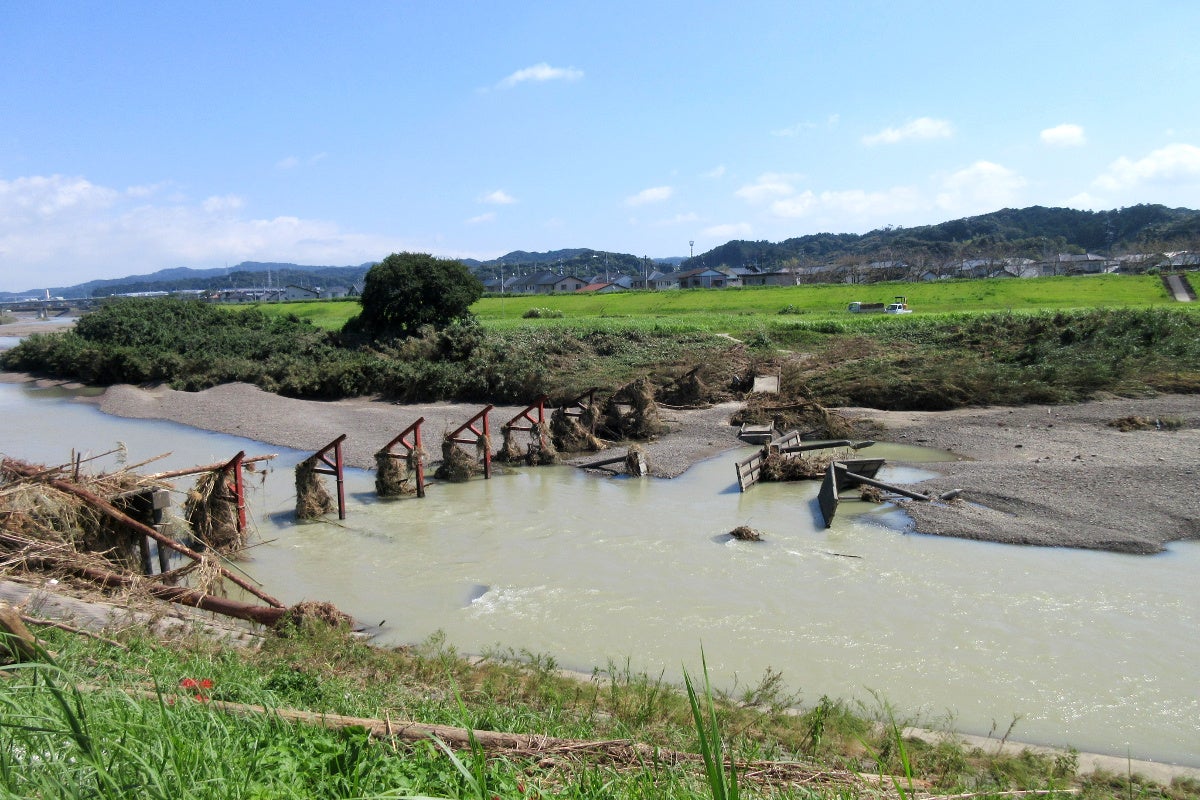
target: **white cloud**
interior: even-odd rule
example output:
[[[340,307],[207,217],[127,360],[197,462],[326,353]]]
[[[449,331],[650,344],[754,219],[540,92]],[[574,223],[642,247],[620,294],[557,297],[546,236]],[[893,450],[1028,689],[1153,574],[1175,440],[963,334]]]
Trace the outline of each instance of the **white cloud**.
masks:
[[[862,137],[863,144],[870,146],[881,144],[890,144],[908,140],[924,140],[950,138],[954,132],[954,127],[949,121],[935,119],[927,117],[922,117],[911,121],[898,128],[886,128],[878,133]]]
[[[1040,139],[1045,145],[1056,147],[1077,147],[1086,144],[1084,129],[1076,124],[1066,123],[1040,131]]]
[[[240,210],[244,207],[244,199],[233,195],[228,195],[223,197],[210,197],[203,201],[202,208],[206,213],[213,214],[218,214]]]
[[[317,264],[359,264],[397,250],[421,249],[418,244],[398,239],[346,231],[333,222],[284,216],[251,219],[244,215],[245,201],[234,195],[211,197],[198,202],[178,198],[169,186],[141,186],[122,191],[93,184],[84,178],[53,175],[0,180],[0,263],[4,263],[4,289],[23,290],[41,285],[64,286],[99,277],[146,272],[174,266],[210,267],[247,260],[288,261]]]
[[[1148,184],[1165,185],[1175,185],[1200,183],[1200,147],[1181,143],[1175,143],[1159,149],[1136,161],[1122,157],[1113,162],[1106,173],[1096,179],[1095,185],[1106,190],[1120,190]]]
[[[701,177],[714,179],[722,177],[726,172],[726,167],[722,164],[702,174]]]
[[[660,186],[645,189],[625,199],[625,204],[629,206],[639,206],[654,203],[662,202],[670,198],[674,192],[673,188],[669,186]]]
[[[693,223],[699,221],[699,216],[695,213],[690,212],[686,213],[677,214],[669,218],[660,220],[653,224],[657,227],[667,227],[676,225]]]
[[[1073,196],[1066,201],[1065,206],[1069,208],[1084,210],[1097,210],[1104,207],[1105,203],[1086,192],[1082,192]]]
[[[277,170],[284,171],[288,171],[301,166],[312,166],[328,157],[326,153],[322,152],[311,155],[305,159],[294,156],[288,156],[281,159],[275,164]]]
[[[497,217],[496,212],[487,212],[466,220],[467,224],[472,225],[480,224],[494,221]]]
[[[783,128],[773,130],[769,133],[774,137],[792,138],[817,127],[816,123],[808,122],[800,122],[793,125]]]
[[[825,215],[835,214],[841,217],[878,218],[910,213],[927,205],[917,190],[909,187],[896,187],[879,191],[854,190],[824,191],[818,194],[809,191],[776,201],[770,208],[776,216],[786,218],[800,218],[819,212]]]
[[[23,219],[41,218],[45,219],[111,207],[120,197],[120,193],[112,189],[96,186],[83,178],[54,175],[21,177],[11,181],[0,180],[0,224],[8,224]]]
[[[554,80],[576,81],[584,76],[584,72],[573,67],[563,68],[551,67],[548,63],[543,62],[516,71],[497,83],[500,88],[512,88],[524,82],[544,82]]]
[[[481,197],[479,202],[497,205],[507,205],[517,203],[516,199],[503,190],[498,189]]]
[[[725,240],[746,238],[750,236],[752,232],[752,226],[747,223],[732,223],[712,226],[705,229],[701,232],[704,236],[712,238]]]
[[[802,175],[796,174],[774,173],[765,173],[759,177],[755,183],[740,188],[734,192],[735,196],[752,203],[762,203],[776,198],[789,196],[795,193],[794,181],[802,179]]]
[[[980,161],[943,179],[941,190],[936,197],[937,207],[956,216],[964,216],[993,211],[1018,204],[1019,192],[1027,183],[1025,179],[1006,167],[987,161]]]

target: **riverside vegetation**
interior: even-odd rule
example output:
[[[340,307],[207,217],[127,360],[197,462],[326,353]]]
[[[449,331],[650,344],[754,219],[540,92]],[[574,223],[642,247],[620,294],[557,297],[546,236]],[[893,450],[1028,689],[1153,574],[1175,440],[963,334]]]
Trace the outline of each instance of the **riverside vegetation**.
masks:
[[[801,394],[826,406],[859,405],[887,409],[944,409],[968,405],[1074,402],[1102,393],[1200,392],[1200,311],[1172,304],[1159,280],[1149,275],[1020,280],[649,292],[596,296],[487,297],[472,306],[473,317],[439,329],[426,325],[407,338],[357,342],[337,332],[360,308],[354,302],[285,304],[233,309],[180,300],[117,300],[81,318],[71,331],[31,336],[3,355],[3,368],[98,384],[166,382],[177,389],[194,390],[241,380],[287,396],[316,399],[375,395],[402,402],[451,400],[523,404],[541,393],[562,402],[593,386],[610,390],[646,374],[662,386],[699,363],[710,400],[724,399],[734,377],[759,368],[782,373],[784,394]],[[901,317],[847,314],[846,302],[905,293],[918,313]]]
[[[0,792],[7,797],[194,798],[341,797],[604,798],[812,798],[965,796],[987,798],[1032,792],[1045,796],[1198,798],[1200,782],[1182,778],[1162,787],[1134,774],[1096,773],[1077,779],[1073,753],[1001,755],[963,746],[951,736],[937,745],[902,736],[903,725],[887,705],[853,706],[823,696],[801,713],[776,672],[768,671],[759,683],[722,693],[713,690],[703,669],[686,672],[686,694],[656,678],[613,663],[589,676],[565,676],[549,656],[498,651],[468,661],[436,636],[421,645],[385,650],[368,646],[346,632],[308,625],[268,639],[259,651],[223,649],[200,637],[164,645],[127,632],[117,640],[86,639],[50,628],[38,629],[47,649],[30,661],[0,668]],[[455,750],[438,737],[395,738],[406,720],[465,729],[466,744]],[[488,730],[530,735],[527,747],[484,750]],[[338,725],[333,715],[379,720],[384,725]],[[308,723],[293,721],[287,709],[314,712]]]

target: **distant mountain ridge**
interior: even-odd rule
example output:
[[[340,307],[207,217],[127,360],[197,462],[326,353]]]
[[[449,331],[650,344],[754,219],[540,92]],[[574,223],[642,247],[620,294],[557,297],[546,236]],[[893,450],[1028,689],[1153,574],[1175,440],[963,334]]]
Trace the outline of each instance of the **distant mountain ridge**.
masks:
[[[460,259],[482,278],[548,270],[582,276],[610,274],[638,274],[678,268],[756,266],[767,269],[793,264],[835,263],[843,260],[914,259],[949,261],[981,257],[1010,256],[1044,257],[1052,253],[1117,252],[1161,252],[1171,249],[1200,250],[1200,210],[1144,204],[1107,211],[1091,211],[1037,206],[1003,210],[920,227],[888,227],[861,234],[817,233],[777,242],[733,240],[694,257],[656,258],[582,248],[537,252],[516,250],[492,260]],[[351,286],[361,280],[373,262],[352,266],[316,266],[271,262],[243,262],[229,268],[168,268],[148,274],[92,281],[68,287],[49,287],[52,294],[67,297],[90,297],[134,292],[234,288],[296,284],[311,287]],[[41,287],[15,294],[42,293]]]
[[[1156,205],[1139,205],[1108,211],[1092,211],[1034,206],[1021,209],[1004,209],[986,214],[913,228],[888,227],[863,234],[841,234],[821,233],[788,239],[781,242],[734,240],[684,262],[685,268],[753,265],[773,267],[796,264],[836,263],[840,260],[890,260],[897,259],[943,261],[1005,256],[1039,258],[1058,253],[1078,253],[1159,252],[1171,249],[1200,249],[1200,211]]]

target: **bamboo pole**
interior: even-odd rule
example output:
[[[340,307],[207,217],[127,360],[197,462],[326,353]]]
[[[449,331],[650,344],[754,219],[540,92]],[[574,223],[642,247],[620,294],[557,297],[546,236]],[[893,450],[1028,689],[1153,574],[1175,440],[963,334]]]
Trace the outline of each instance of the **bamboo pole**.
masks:
[[[188,468],[164,472],[143,476],[148,480],[162,480],[194,474],[217,471],[226,466],[228,462]],[[278,454],[270,454],[241,459],[243,465],[275,459]]]

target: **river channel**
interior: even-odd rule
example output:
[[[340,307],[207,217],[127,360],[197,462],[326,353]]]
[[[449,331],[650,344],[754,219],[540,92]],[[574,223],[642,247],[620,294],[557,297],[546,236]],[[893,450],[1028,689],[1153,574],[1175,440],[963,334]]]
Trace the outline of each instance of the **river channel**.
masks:
[[[112,418],[66,391],[0,383],[0,453],[28,461],[65,464],[72,450],[99,453],[123,443],[130,463],[171,451],[154,470],[223,461],[239,451],[281,454],[250,486],[258,542],[242,567],[282,600],[328,599],[366,625],[383,622],[383,643],[419,642],[439,631],[464,653],[508,648],[553,656],[561,666],[586,672],[614,665],[678,680],[683,666],[698,669],[702,647],[715,683],[752,687],[770,667],[809,705],[825,694],[878,708],[881,699],[895,706],[900,720],[999,738],[1018,717],[1010,738],[1200,767],[1200,706],[1195,669],[1200,660],[1200,542],[1181,542],[1155,557],[998,545],[905,533],[901,512],[845,502],[832,529],[818,527],[814,484],[767,484],[739,494],[733,466],[738,450],[700,464],[674,480],[597,477],[566,466],[520,469],[461,485],[433,485],[424,499],[377,500],[370,471],[348,471],[349,518],[304,524],[294,521],[293,466],[306,454],[169,423]],[[762,543],[732,541],[726,532],[744,523],[764,532]],[[890,473],[894,480],[918,480],[920,472]],[[884,451],[892,459],[917,454]],[[111,456],[96,463],[111,470]]]

